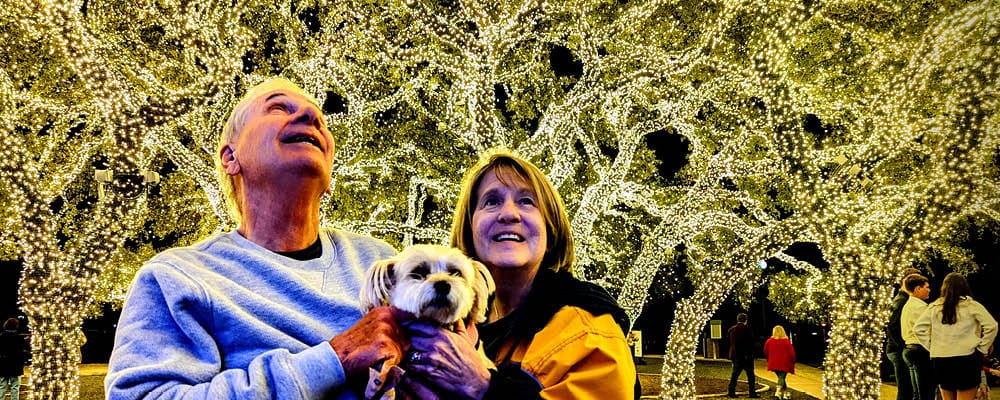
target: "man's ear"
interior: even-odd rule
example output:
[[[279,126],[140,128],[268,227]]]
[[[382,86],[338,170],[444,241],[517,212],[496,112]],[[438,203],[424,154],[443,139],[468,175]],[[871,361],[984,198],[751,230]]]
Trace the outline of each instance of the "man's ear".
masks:
[[[220,150],[219,157],[221,157],[222,163],[223,168],[228,175],[237,175],[240,171],[240,165],[238,160],[234,151],[230,146],[226,145],[221,147]]]

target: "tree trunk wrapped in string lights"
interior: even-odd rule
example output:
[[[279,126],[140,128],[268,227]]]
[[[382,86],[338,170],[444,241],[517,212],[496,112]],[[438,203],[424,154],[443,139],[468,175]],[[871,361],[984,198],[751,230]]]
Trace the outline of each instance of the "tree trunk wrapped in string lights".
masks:
[[[63,199],[73,199],[76,188],[66,189],[44,184],[60,181],[40,168],[46,161],[45,154],[38,159],[23,150],[38,148],[21,142],[21,137],[5,129],[0,134],[0,181],[21,229],[15,234],[24,264],[19,293],[22,311],[27,315],[31,333],[32,360],[31,373],[31,389],[37,399],[73,399],[78,395],[80,351],[84,338],[81,330],[84,314],[92,300],[92,292],[101,269],[106,267],[130,226],[126,221],[135,216],[125,209],[141,210],[142,204],[115,199],[91,205],[93,210],[53,213],[52,204],[65,204]],[[4,124],[17,121],[7,114],[0,119]],[[52,181],[40,180],[37,176],[49,177]],[[84,200],[76,206],[85,207]]]
[[[80,347],[85,341],[81,328],[84,316],[91,311],[98,278],[109,265],[124,240],[143,226],[145,211],[145,188],[142,176],[137,175],[148,152],[141,137],[175,112],[184,112],[211,92],[212,85],[192,85],[178,91],[191,97],[186,102],[168,101],[185,98],[165,96],[161,91],[138,92],[136,88],[150,89],[151,84],[128,74],[150,71],[129,67],[138,60],[127,58],[128,52],[114,52],[130,45],[101,35],[117,33],[90,28],[107,21],[88,18],[86,4],[27,3],[25,13],[3,15],[4,36],[19,35],[23,41],[5,42],[3,54],[8,60],[0,86],[3,92],[0,122],[3,126],[0,177],[6,199],[4,214],[14,227],[18,252],[24,263],[19,293],[21,309],[27,316],[31,335],[32,358],[30,390],[34,399],[78,399]],[[99,164],[108,171],[102,196],[97,197],[94,166]],[[13,12],[10,5],[4,4],[5,13]]]
[[[884,43],[886,27],[899,30],[894,51],[871,52],[859,61],[878,60],[885,71],[872,71],[873,77],[888,76],[868,82],[855,104],[840,110],[830,107],[821,129],[830,149],[825,153],[802,151],[795,158],[818,160],[792,172],[797,184],[796,210],[811,210],[808,227],[831,263],[829,277],[834,281],[833,327],[824,370],[824,394],[829,398],[861,399],[878,397],[880,350],[892,287],[902,269],[916,261],[948,235],[944,233],[966,219],[996,219],[1000,199],[996,195],[997,181],[998,121],[998,58],[987,55],[995,53],[1000,33],[996,2],[977,2],[930,9],[908,4],[900,11],[903,18],[874,14],[865,26],[829,26],[830,34],[848,45],[838,48],[850,55],[855,45]],[[839,80],[848,78],[848,71],[840,68],[829,76]],[[828,104],[838,104],[827,95],[820,97]]]

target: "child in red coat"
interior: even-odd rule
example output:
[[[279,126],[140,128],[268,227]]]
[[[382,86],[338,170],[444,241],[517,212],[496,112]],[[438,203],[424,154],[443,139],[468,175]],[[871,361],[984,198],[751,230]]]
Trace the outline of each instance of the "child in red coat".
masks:
[[[794,348],[783,327],[779,325],[773,327],[772,335],[765,343],[763,349],[764,354],[767,359],[767,367],[769,371],[773,371],[777,376],[777,382],[775,396],[780,399],[784,398],[787,399],[791,398],[791,393],[787,391],[787,385],[785,380],[787,373],[794,373],[794,368],[796,361],[796,357]]]

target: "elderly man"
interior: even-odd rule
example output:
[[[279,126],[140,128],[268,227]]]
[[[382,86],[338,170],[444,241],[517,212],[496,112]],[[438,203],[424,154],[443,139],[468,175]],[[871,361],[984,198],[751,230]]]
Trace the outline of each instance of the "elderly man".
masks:
[[[402,358],[400,343],[405,343],[393,310],[382,306],[363,316],[359,310],[358,295],[365,269],[375,261],[395,254],[394,249],[382,241],[337,230],[320,228],[320,198],[329,187],[335,146],[316,101],[292,83],[278,77],[254,87],[236,106],[224,129],[215,162],[228,206],[240,226],[234,231],[214,235],[194,245],[165,251],[147,262],[134,279],[121,314],[105,386],[109,399],[158,398],[239,399],[270,399],[355,398],[356,381],[363,387],[370,366],[386,359],[396,362]]]

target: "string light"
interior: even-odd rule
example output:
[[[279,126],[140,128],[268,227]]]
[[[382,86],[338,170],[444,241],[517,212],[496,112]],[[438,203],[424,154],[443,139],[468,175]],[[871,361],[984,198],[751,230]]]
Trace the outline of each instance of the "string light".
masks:
[[[74,334],[97,301],[119,301],[135,269],[155,251],[148,238],[174,238],[181,245],[232,226],[214,179],[215,138],[237,99],[248,87],[278,72],[317,96],[337,139],[334,180],[321,211],[324,223],[380,237],[398,245],[445,241],[461,174],[481,150],[504,145],[539,163],[566,199],[578,245],[578,275],[609,287],[634,322],[643,308],[656,272],[684,256],[694,293],[679,301],[668,338],[662,374],[663,398],[694,398],[694,356],[700,331],[728,295],[745,298],[762,281],[756,260],[778,257],[794,242],[817,242],[831,267],[827,272],[792,262],[806,273],[802,307],[813,309],[831,297],[832,333],[826,362],[824,394],[830,398],[877,398],[878,352],[893,278],[962,218],[997,218],[997,80],[998,6],[988,0],[965,4],[915,5],[785,1],[736,2],[499,2],[442,4],[417,0],[378,3],[290,1],[266,2],[36,2],[0,5],[0,116],[3,216],[2,254],[18,253],[26,263],[19,296],[33,332],[32,390],[37,398],[76,398],[79,351]],[[131,171],[170,161],[178,170],[164,177],[158,197],[114,198],[93,205],[89,166],[102,153],[112,170]],[[670,135],[682,136],[690,152],[675,177],[658,177],[649,143]],[[125,238],[142,245],[121,248]]]

